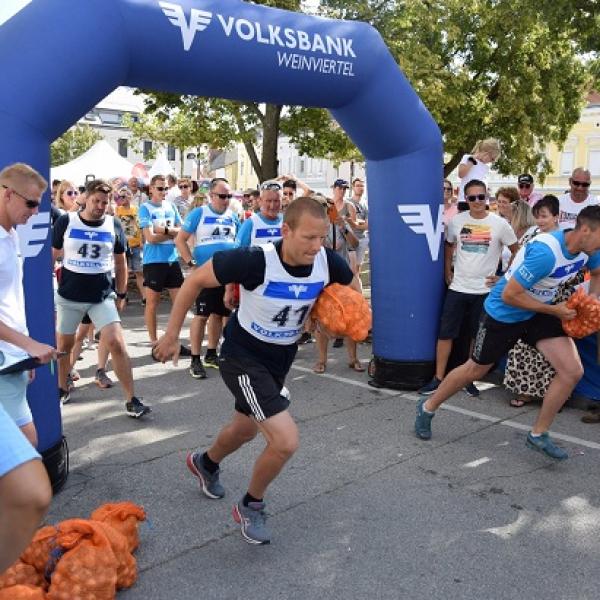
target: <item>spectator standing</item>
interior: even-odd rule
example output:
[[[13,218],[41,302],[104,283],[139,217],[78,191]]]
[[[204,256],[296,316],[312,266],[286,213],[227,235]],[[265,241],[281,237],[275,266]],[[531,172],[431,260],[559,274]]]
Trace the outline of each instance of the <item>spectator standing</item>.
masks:
[[[365,183],[361,178],[355,178],[352,182],[352,195],[349,200],[356,212],[356,220],[350,224],[354,235],[358,240],[358,247],[350,253],[350,265],[355,275],[359,275],[361,267],[368,249],[369,242],[368,237],[368,217],[369,211],[367,203],[364,199]]]
[[[138,207],[132,204],[132,195],[130,189],[124,186],[119,193],[119,198],[120,204],[117,208],[116,215],[123,226],[128,243],[127,261],[130,272],[134,275],[138,291],[143,305],[145,305],[145,290],[143,284],[142,243],[142,238],[138,212]]]
[[[505,219],[486,211],[487,191],[483,181],[470,180],[465,189],[465,196],[469,205],[469,211],[458,215],[450,221],[444,246],[445,277],[448,288],[443,306],[440,329],[436,349],[436,369],[434,378],[418,391],[425,395],[433,394],[443,381],[454,340],[458,338],[464,316],[469,313],[471,338],[475,339],[480,315],[491,286],[497,279],[495,275],[503,247],[508,246],[512,255],[516,253],[518,248],[517,239],[510,225]],[[479,391],[471,381],[464,389],[471,396],[479,396]],[[453,255],[455,258],[453,271],[452,266]]]
[[[180,214],[182,220],[184,221],[190,209],[190,205],[193,199],[192,194],[192,183],[190,179],[186,178],[181,178],[178,183],[179,195],[175,198],[174,203]]]
[[[542,194],[534,191],[534,180],[531,174],[526,173],[519,175],[518,180],[519,197],[524,201],[532,208],[542,197]]]
[[[452,218],[458,214],[457,200],[453,192],[453,188],[451,182],[446,178],[443,183],[444,212],[444,222],[446,229],[449,222]]]
[[[128,186],[130,191],[132,195],[131,204],[139,208],[142,204],[148,201],[148,197],[140,188],[138,179],[135,177],[131,177],[128,181]]]
[[[559,217],[559,227],[562,229],[569,229],[575,226],[577,216],[582,209],[588,206],[598,204],[598,199],[593,195],[588,193],[591,183],[590,171],[581,167],[577,167],[573,172],[569,179],[570,191],[559,197],[560,210]]]
[[[473,149],[472,153],[464,155],[458,168],[458,174],[461,179],[458,201],[464,201],[464,194],[465,185],[470,181],[475,179],[481,181],[487,186],[487,176],[494,161],[496,161],[500,153],[500,144],[498,140],[490,138],[478,142]]]
[[[166,199],[175,205],[176,198],[179,196],[178,179],[177,175],[174,173],[169,173],[166,180],[167,181],[168,189]]]

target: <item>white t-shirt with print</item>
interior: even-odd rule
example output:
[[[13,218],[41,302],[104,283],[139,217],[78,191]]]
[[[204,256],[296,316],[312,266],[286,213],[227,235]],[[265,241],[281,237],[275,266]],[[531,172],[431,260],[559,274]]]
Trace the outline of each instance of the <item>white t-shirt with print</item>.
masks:
[[[517,238],[510,224],[504,219],[496,215],[488,213],[483,219],[472,218],[469,211],[457,215],[451,220],[448,226],[446,241],[450,243],[456,243],[454,274],[450,289],[461,293],[478,294],[487,294],[491,290],[486,285],[486,277],[495,274],[501,255],[503,246],[509,246],[517,242]]]
[[[588,206],[598,204],[599,202],[597,197],[590,194],[588,196],[583,202],[577,203],[572,200],[570,193],[567,193],[559,197],[559,228],[564,230],[576,227],[575,226],[577,216],[582,209]]]
[[[471,168],[465,177],[461,179],[458,200],[460,201],[464,201],[464,187],[470,180],[476,179],[481,181],[487,185],[487,178],[490,168],[490,164],[487,164],[480,160],[477,160],[477,164],[471,166]],[[471,164],[469,160],[472,156],[471,154],[465,154],[459,164]]]

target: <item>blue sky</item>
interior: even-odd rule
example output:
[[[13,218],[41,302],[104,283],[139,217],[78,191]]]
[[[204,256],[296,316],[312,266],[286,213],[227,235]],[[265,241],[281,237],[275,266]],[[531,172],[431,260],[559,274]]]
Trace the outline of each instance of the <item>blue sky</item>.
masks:
[[[0,25],[2,24],[20,10],[32,0],[1,0],[0,5]]]

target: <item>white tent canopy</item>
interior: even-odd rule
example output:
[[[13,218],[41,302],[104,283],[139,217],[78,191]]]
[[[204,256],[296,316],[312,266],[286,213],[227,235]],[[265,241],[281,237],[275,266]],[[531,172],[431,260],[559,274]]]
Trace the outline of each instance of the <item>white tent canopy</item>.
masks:
[[[133,165],[112,148],[106,140],[100,140],[86,152],[77,158],[63,165],[51,169],[51,179],[67,180],[71,181],[76,185],[84,185],[88,175],[95,178],[110,179],[116,177],[121,177],[128,179],[132,174]]]
[[[158,174],[166,176],[170,174],[176,174],[175,169],[171,165],[164,151],[160,150],[157,154],[156,160],[148,172],[148,177],[152,178],[153,176]]]

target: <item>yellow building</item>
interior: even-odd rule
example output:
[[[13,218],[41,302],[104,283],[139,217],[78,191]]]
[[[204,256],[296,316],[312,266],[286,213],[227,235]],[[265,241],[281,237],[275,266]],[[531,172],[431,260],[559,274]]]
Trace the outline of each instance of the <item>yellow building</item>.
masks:
[[[553,172],[546,177],[543,186],[537,184],[536,189],[547,193],[560,194],[569,189],[568,181],[573,170],[578,167],[584,167],[590,171],[592,182],[590,190],[592,194],[599,195],[600,191],[600,94],[595,92],[588,96],[588,103],[582,112],[579,122],[572,128],[562,150],[553,144],[548,146],[547,155],[553,165]]]

